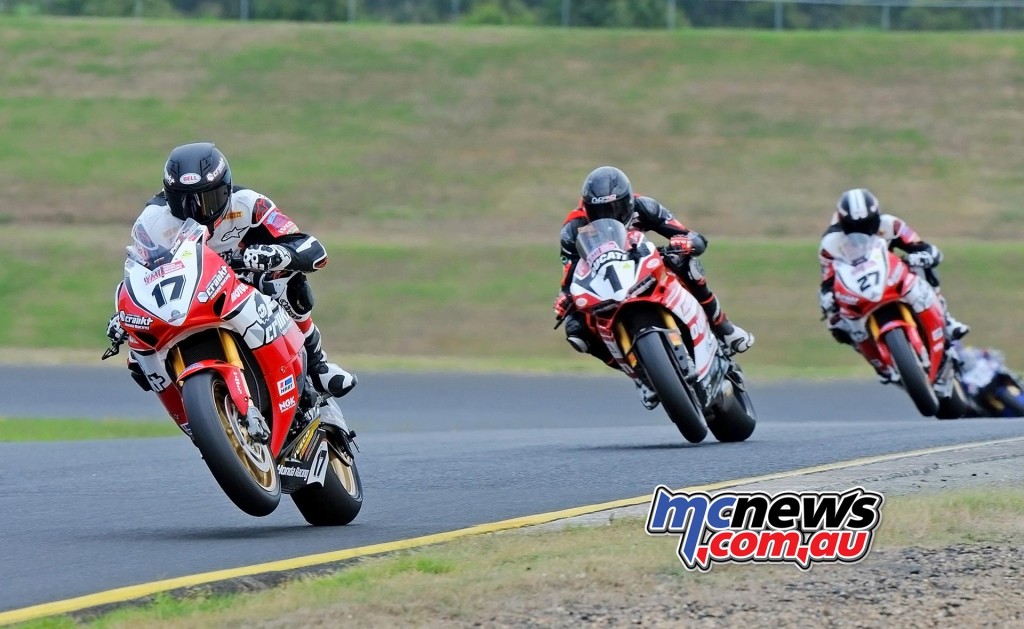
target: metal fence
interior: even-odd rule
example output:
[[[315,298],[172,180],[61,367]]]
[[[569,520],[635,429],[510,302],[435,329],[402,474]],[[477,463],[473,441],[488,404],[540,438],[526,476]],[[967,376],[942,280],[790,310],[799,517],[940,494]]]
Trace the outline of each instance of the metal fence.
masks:
[[[886,30],[911,30],[1024,29],[1024,0],[664,0],[664,22],[647,25],[672,29],[680,27],[752,28],[761,29],[829,29],[868,28]],[[362,0],[336,0],[335,19],[342,21],[379,21],[389,19],[364,7]],[[52,14],[53,0],[0,0],[0,13]],[[455,22],[469,16],[475,0],[450,0],[445,11],[433,13],[432,21]],[[584,0],[561,0],[555,23],[565,27],[581,26],[575,7]],[[259,17],[254,9],[262,0],[237,0],[237,14],[221,16],[246,20]],[[147,0],[131,0],[131,16],[147,17]],[[407,0],[406,4],[413,7],[439,4],[436,0]],[[749,8],[736,10],[742,4]]]

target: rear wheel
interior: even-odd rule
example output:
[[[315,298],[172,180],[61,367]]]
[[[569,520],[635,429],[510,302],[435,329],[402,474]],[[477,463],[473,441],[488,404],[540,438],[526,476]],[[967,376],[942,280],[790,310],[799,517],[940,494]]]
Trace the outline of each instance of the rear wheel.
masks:
[[[300,512],[309,524],[316,526],[339,526],[348,524],[356,517],[362,507],[362,489],[360,477],[353,458],[345,448],[338,448],[332,441],[336,438],[332,436],[328,443],[328,466],[323,486],[308,486],[292,494],[292,498]]]
[[[958,380],[954,380],[951,396],[944,398],[940,398],[938,408],[935,417],[939,419],[958,419],[963,417],[967,414],[968,406],[962,386]]]
[[[939,403],[926,374],[902,328],[896,328],[885,333],[882,340],[887,346],[900,375],[903,386],[921,414],[925,416],[934,416],[938,409]]]
[[[751,400],[747,392],[737,387],[730,381],[726,381],[722,401],[715,407],[714,419],[708,422],[708,428],[719,442],[738,442],[746,440],[754,431],[756,424],[756,414]]]
[[[231,397],[226,384],[217,372],[203,371],[187,378],[182,390],[184,408],[194,440],[212,474],[229,499],[244,512],[254,516],[265,516],[274,511],[280,502],[281,487],[275,463],[268,446],[254,441],[241,421],[241,416]]]
[[[636,351],[652,387],[658,396],[669,417],[686,440],[692,443],[699,443],[706,437],[708,429],[703,416],[692,396],[692,392],[683,380],[677,370],[676,359],[670,352],[663,337],[658,333],[648,333],[635,340]]]

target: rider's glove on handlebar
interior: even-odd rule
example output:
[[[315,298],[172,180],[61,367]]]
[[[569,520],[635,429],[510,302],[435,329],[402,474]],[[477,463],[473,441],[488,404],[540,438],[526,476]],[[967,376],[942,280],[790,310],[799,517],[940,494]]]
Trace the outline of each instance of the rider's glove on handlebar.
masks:
[[[572,299],[570,295],[561,291],[555,299],[553,307],[555,315],[557,319],[564,319],[568,313],[572,306]]]
[[[109,320],[106,334],[111,343],[118,345],[124,342],[127,333],[120,324],[119,319],[119,314],[115,313]]]
[[[243,253],[243,263],[246,268],[262,271],[283,270],[287,268],[292,260],[291,252],[281,245],[253,245],[246,248]]]
[[[684,255],[690,255],[694,250],[694,243],[692,238],[688,235],[675,235],[669,241],[669,249],[674,253],[678,253]]]
[[[936,259],[930,251],[920,251],[908,254],[906,259],[908,264],[911,266],[923,268],[930,268],[936,265]]]

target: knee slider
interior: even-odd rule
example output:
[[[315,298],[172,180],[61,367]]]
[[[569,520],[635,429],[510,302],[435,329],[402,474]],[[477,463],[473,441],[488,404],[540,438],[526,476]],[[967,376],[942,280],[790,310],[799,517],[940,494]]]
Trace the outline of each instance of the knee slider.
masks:
[[[291,308],[295,314],[300,316],[305,315],[311,312],[315,303],[313,292],[305,275],[300,273],[292,277],[287,284],[286,297]]]

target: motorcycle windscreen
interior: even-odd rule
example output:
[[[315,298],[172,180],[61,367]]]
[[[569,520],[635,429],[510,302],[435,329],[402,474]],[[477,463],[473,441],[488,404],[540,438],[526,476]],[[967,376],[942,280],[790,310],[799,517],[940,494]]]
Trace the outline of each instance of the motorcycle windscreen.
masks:
[[[599,219],[585,225],[578,230],[576,244],[580,257],[589,264],[593,264],[594,260],[603,253],[613,250],[625,251],[627,236],[627,230],[622,223],[613,219]]]

